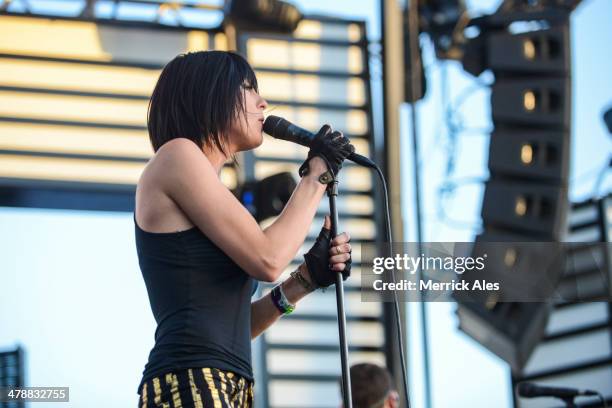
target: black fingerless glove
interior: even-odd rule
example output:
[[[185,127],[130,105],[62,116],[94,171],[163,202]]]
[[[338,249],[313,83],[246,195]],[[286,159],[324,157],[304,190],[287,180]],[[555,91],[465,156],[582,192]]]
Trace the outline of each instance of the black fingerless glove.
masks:
[[[355,151],[354,147],[346,137],[339,131],[332,131],[330,125],[324,125],[314,137],[306,160],[299,168],[299,175],[302,177],[309,173],[309,160],[316,156],[320,157],[326,162],[328,170],[332,173],[334,180],[342,167],[343,161],[352,153]]]
[[[304,256],[306,265],[312,281],[317,287],[327,287],[336,283],[336,274],[339,271],[331,270],[329,262],[330,254],[329,254],[331,239],[331,231],[324,227],[321,230],[313,246]],[[350,275],[352,257],[349,260],[345,262],[346,268],[341,272],[345,281]]]

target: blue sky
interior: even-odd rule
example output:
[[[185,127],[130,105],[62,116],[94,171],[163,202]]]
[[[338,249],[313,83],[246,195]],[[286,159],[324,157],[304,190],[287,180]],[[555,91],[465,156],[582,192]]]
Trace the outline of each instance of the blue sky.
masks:
[[[2,295],[0,299],[0,349],[22,342],[27,348],[28,374],[27,383],[31,385],[71,385],[71,406],[104,407],[134,405],[136,386],[153,340],[154,320],[147,307],[148,301],[135,255],[131,214],[113,214],[0,208],[0,254],[2,258]],[[601,119],[603,109],[612,105],[612,55],[608,52],[612,31],[609,18],[612,14],[612,2],[605,0],[586,0],[572,15],[573,73],[573,122],[570,195],[575,201],[592,195],[597,172],[609,158],[611,141]],[[440,63],[434,60],[426,40],[424,58],[428,68],[429,91],[424,101],[419,104],[424,223],[424,239],[432,241],[470,241],[479,222],[482,187],[479,183],[465,184],[444,202],[444,210],[453,222],[440,218],[438,208],[438,188],[443,181],[450,143],[441,120],[441,79],[445,70],[451,102],[475,81],[463,72],[456,62]],[[430,345],[434,407],[466,406],[477,407],[511,407],[506,365],[469,338],[457,332],[452,303],[428,304]],[[486,178],[487,134],[458,134],[453,152],[456,164],[452,179]],[[371,39],[379,36],[378,3],[373,1],[342,1],[304,0],[295,2],[306,12],[336,15],[367,20]],[[406,107],[403,111],[403,187],[405,240],[415,240],[408,112]],[[410,312],[409,342],[413,407],[421,407],[423,398],[417,308],[412,305]],[[490,127],[489,92],[484,88],[472,94],[458,110],[470,128]],[[495,0],[467,1],[470,10],[491,11],[499,2]],[[91,401],[104,401],[94,406]]]

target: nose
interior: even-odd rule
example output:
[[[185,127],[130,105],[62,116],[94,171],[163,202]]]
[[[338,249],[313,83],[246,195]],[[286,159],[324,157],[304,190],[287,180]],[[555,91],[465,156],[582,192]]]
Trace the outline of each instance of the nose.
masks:
[[[263,110],[265,110],[268,106],[268,105],[267,101],[263,98],[261,96],[258,104],[257,107]]]

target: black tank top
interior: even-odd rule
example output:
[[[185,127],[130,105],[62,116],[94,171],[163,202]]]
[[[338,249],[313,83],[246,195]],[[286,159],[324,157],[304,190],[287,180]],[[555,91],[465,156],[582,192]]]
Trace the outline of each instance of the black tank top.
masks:
[[[138,394],[145,381],[168,372],[186,368],[212,367],[234,372],[252,381],[250,322],[251,312],[251,298],[257,287],[257,281],[244,272],[241,268],[196,227],[184,231],[167,233],[153,233],[142,230],[138,225],[134,214],[135,239],[140,268],[145,282],[152,311],[157,323],[154,346],[151,351],[138,388]]]

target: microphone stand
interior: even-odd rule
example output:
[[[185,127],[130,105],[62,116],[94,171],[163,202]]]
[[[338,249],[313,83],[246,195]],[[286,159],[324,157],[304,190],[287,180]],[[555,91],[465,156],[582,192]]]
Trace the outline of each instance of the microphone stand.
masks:
[[[339,334],[342,372],[342,391],[344,408],[352,408],[352,401],[350,375],[348,360],[348,346],[346,336],[346,317],[344,307],[344,292],[342,275],[341,271],[336,273],[336,281],[335,285],[337,309],[337,314]],[[338,194],[338,183],[337,179],[328,184],[326,192],[329,198],[329,204],[331,219],[331,235],[332,239],[337,235],[338,215],[336,204],[336,198]]]

